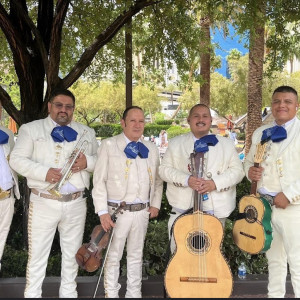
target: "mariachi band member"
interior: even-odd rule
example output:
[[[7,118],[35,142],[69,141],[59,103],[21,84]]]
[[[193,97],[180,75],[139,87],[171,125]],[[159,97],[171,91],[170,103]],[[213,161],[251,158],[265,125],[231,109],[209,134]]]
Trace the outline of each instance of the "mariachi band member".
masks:
[[[16,144],[11,154],[10,164],[12,168],[27,179],[28,186],[31,190],[29,209],[28,228],[28,260],[26,274],[25,298],[36,298],[42,296],[42,285],[45,275],[49,255],[54,236],[57,228],[60,235],[60,244],[62,255],[61,282],[59,292],[59,298],[72,298],[77,297],[75,277],[77,276],[78,266],[75,259],[75,254],[82,243],[86,214],[86,199],[83,193],[84,189],[89,187],[90,175],[93,171],[96,160],[97,143],[94,130],[72,120],[75,107],[75,97],[70,91],[65,89],[54,91],[48,104],[49,114],[47,118],[31,122],[21,126]],[[67,174],[73,174],[69,179]],[[74,156],[75,161],[71,161]]]
[[[274,90],[271,104],[272,114],[275,120],[274,124],[270,124],[259,127],[253,134],[251,147],[244,164],[245,172],[249,180],[258,182],[258,192],[272,204],[272,214],[271,219],[273,231],[273,240],[270,249],[265,253],[268,260],[269,281],[268,284],[268,297],[275,298],[281,298],[285,297],[286,287],[287,263],[289,267],[293,287],[296,299],[300,297],[300,257],[299,253],[300,241],[300,172],[300,121],[296,116],[299,105],[297,91],[293,88],[289,86],[280,86]],[[265,158],[260,167],[254,167],[254,157],[256,150],[256,146],[263,140],[268,140],[268,146],[264,156]]]
[[[167,189],[166,193],[168,201],[172,208],[168,224],[168,229],[171,240],[171,251],[174,252],[175,248],[175,243],[173,238],[171,238],[171,229],[176,218],[193,207],[193,192],[196,191],[205,195],[203,203],[203,211],[214,215],[221,221],[224,227],[226,219],[234,209],[236,205],[236,185],[244,178],[244,171],[233,142],[228,138],[209,134],[212,121],[210,110],[205,104],[197,104],[191,108],[188,118],[188,122],[190,126],[191,132],[175,137],[169,141],[169,146],[163,158],[159,169],[159,173],[162,179],[167,182]],[[190,165],[190,154],[195,150],[202,147],[206,147],[204,178],[198,178],[192,175]]]
[[[12,132],[6,128],[0,125],[0,272],[1,270],[1,261],[6,241],[8,235],[14,212],[15,195],[19,200],[20,196],[18,184],[18,179],[16,174],[10,167],[8,162],[10,154],[14,146],[14,136]]]
[[[104,230],[108,231],[111,227],[115,227],[111,244],[109,248],[104,270],[104,279],[105,297],[110,298],[118,298],[120,286],[118,282],[120,265],[124,247],[127,241],[127,285],[126,298],[141,298],[141,290],[143,250],[149,219],[157,217],[160,208],[162,195],[162,181],[158,176],[159,156],[157,147],[153,143],[141,139],[144,131],[145,120],[143,110],[139,107],[133,106],[125,109],[121,122],[123,133],[113,137],[103,140],[98,150],[98,159],[95,168],[93,179],[94,186],[92,193],[96,213],[100,216],[100,221]],[[123,213],[118,215],[116,224],[113,223],[110,216],[123,200],[127,203],[123,209]]]

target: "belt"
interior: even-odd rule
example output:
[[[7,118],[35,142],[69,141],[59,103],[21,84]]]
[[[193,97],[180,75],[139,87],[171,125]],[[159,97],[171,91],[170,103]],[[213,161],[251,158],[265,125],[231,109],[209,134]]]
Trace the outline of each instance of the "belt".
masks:
[[[273,196],[266,194],[260,194],[261,198],[262,197],[269,202],[269,203],[272,207],[274,204],[274,202],[273,204],[275,196]]]
[[[134,204],[126,204],[123,208],[123,210],[127,210],[131,212],[138,211],[142,210],[149,206],[149,203],[138,203]],[[117,203],[112,202],[108,202],[108,205],[115,208],[119,207],[119,204]]]
[[[70,194],[64,194],[60,197],[49,194],[41,193],[37,190],[33,188],[32,187],[31,192],[34,194],[39,196],[40,197],[48,199],[52,199],[57,200],[61,202],[66,202],[74,200],[78,198],[82,195],[82,192],[77,192]]]
[[[11,194],[11,190],[13,189],[6,190],[2,190],[0,187],[0,200],[4,200],[8,198],[10,198]]]

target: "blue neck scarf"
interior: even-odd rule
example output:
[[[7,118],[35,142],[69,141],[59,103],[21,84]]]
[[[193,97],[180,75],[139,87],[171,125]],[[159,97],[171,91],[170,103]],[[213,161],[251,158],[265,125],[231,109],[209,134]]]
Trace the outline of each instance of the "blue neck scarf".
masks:
[[[138,155],[142,158],[148,158],[149,149],[142,143],[140,142],[129,142],[124,150],[124,151],[127,157],[128,158],[135,159]]]
[[[7,144],[9,139],[9,135],[3,131],[1,129],[0,132],[0,144]]]
[[[57,142],[62,143],[65,139],[67,142],[71,142],[76,140],[78,134],[75,130],[68,126],[56,126],[58,127],[54,127],[51,133],[51,135],[54,141]]]
[[[194,145],[194,149],[196,153],[201,152],[205,153],[205,152],[209,151],[208,145],[209,146],[215,146],[218,142],[218,140],[215,135],[207,135],[195,141]]]
[[[276,125],[276,126],[269,128],[268,128],[264,130],[262,135],[261,142],[266,142],[270,140],[270,139],[274,142],[279,142],[287,138],[287,133],[285,128],[281,126]]]

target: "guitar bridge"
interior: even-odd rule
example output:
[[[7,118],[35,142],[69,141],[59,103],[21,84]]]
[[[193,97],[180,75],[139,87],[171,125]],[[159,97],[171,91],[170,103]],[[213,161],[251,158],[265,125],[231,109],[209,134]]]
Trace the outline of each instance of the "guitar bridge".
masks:
[[[248,237],[252,239],[256,240],[256,237],[251,235],[244,232],[240,232],[241,235]]]
[[[201,277],[180,277],[180,281],[183,282],[195,282],[212,283],[217,283],[217,278]]]

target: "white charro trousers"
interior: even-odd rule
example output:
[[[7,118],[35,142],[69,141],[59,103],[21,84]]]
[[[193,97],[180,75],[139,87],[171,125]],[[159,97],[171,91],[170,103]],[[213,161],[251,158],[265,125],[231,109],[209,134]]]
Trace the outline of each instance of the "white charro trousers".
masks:
[[[289,268],[291,275],[291,279],[296,299],[300,297],[300,205],[290,205],[285,209],[272,207],[272,216],[273,240],[270,248],[266,253],[268,261],[269,278],[268,289],[268,298],[281,298],[285,297],[286,289],[287,262],[289,264]]]
[[[13,216],[14,212],[14,206],[15,200],[13,195],[10,196],[12,197],[2,200],[0,200],[0,262],[2,257],[6,241],[9,231]],[[1,269],[1,263],[0,265],[0,271]]]
[[[43,198],[31,193],[30,200],[28,224],[28,260],[26,274],[26,285],[24,294],[25,298],[40,298],[42,295],[42,284],[45,276],[48,259],[56,229],[58,228],[60,239],[60,245],[62,253],[61,276],[61,283],[59,293],[59,298],[77,298],[77,293],[75,280],[78,270],[78,266],[76,262],[75,255],[82,243],[86,214],[86,199],[81,197],[69,202],[60,202],[56,200]]]
[[[123,214],[118,214],[112,242],[108,254],[104,270],[104,278],[105,298],[119,298],[119,290],[121,286],[118,282],[120,270],[120,261],[122,257],[126,239],[127,241],[127,288],[125,298],[142,298],[141,291],[143,253],[144,243],[149,220],[149,216],[148,207],[143,210],[135,212],[124,211]],[[109,206],[109,213],[112,214],[111,208]]]

